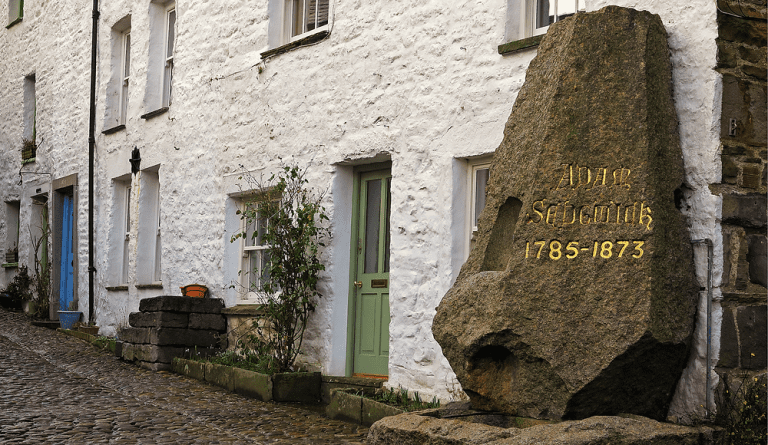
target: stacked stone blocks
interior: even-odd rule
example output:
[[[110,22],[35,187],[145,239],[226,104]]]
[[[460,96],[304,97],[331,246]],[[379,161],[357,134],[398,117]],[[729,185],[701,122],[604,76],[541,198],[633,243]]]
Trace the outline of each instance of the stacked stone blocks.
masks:
[[[719,359],[716,370],[721,376],[721,392],[724,385],[738,384],[746,374],[764,374],[768,361],[766,354],[768,333],[766,311],[766,291],[768,276],[766,245],[767,212],[766,187],[767,140],[766,125],[766,74],[768,67],[766,63],[766,6],[763,0],[746,0],[738,3],[727,0],[725,6],[732,6],[729,10],[742,13],[742,18],[718,12],[717,71],[723,75],[722,107],[720,140],[721,144],[722,182],[711,186],[713,192],[722,196],[723,274],[721,285],[723,296],[723,315]]]
[[[153,370],[170,370],[173,357],[186,357],[193,355],[207,356],[220,351],[226,338],[226,320],[221,312],[224,307],[222,299],[195,298],[176,296],[162,296],[141,300],[140,305],[140,312],[131,313],[129,317],[129,327],[120,330],[118,336],[121,342],[118,355],[125,360],[135,361],[142,367]]]

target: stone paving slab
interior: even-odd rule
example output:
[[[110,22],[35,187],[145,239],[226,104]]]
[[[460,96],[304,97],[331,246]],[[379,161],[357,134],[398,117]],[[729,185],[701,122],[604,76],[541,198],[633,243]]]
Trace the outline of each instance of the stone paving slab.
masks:
[[[268,444],[362,444],[369,429],[357,425],[328,419],[303,406],[263,402],[246,398],[177,374],[148,371],[125,362],[76,338],[42,328],[31,326],[25,316],[0,309],[0,443],[29,444],[54,443],[243,443]]]

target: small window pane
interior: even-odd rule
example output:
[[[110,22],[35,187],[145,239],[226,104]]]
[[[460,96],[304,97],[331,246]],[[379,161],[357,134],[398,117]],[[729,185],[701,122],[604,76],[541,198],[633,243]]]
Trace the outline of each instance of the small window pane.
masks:
[[[550,4],[549,0],[536,0],[535,28],[543,28],[548,26],[554,21],[554,17],[550,15]]]
[[[391,203],[391,178],[388,178],[386,182],[386,218],[385,222],[386,226],[385,231],[385,250],[384,271],[382,272],[389,272],[390,252],[390,225]]]
[[[379,237],[381,202],[381,179],[375,179],[367,182],[365,226],[365,256],[364,273],[378,273],[378,268]]]
[[[477,226],[477,222],[479,215],[485,206],[486,200],[486,188],[489,177],[489,169],[486,168],[476,170],[475,175],[475,194],[474,215],[472,223],[474,228]]]
[[[130,35],[128,32],[125,36],[125,41],[124,46],[125,44],[124,69],[124,78],[128,78],[130,75]]]
[[[166,57],[169,58],[173,56],[174,45],[175,33],[175,27],[176,16],[175,9],[168,12],[168,29],[167,48]]]

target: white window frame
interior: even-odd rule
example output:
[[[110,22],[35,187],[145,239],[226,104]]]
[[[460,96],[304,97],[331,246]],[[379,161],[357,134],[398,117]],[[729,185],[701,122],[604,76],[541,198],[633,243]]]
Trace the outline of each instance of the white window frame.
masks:
[[[260,280],[265,265],[264,258],[265,254],[271,246],[263,243],[259,241],[260,237],[253,238],[253,233],[261,229],[260,224],[263,219],[260,214],[255,220],[248,221],[246,217],[241,220],[241,230],[244,235],[240,240],[240,250],[241,254],[240,269],[240,284],[243,290],[240,294],[240,303],[255,304],[262,302],[259,294],[261,285]],[[258,205],[260,201],[251,201],[247,202],[243,202],[239,208],[241,212],[245,212],[249,205]],[[259,271],[255,271],[251,266],[254,256],[257,256],[256,262]],[[267,219],[266,224],[270,224]]]
[[[542,27],[537,27],[537,9],[538,5],[541,0],[527,0],[527,10],[528,24],[530,31],[529,35],[532,36],[542,35],[546,33],[549,27],[549,25]],[[575,3],[575,10],[574,14],[585,10],[585,0],[548,0],[555,12],[553,15],[554,20],[552,23],[562,20],[557,13],[559,2]]]
[[[171,4],[165,9],[164,18],[165,27],[164,34],[162,82],[162,107],[170,107],[172,100],[172,84],[176,33],[176,26],[177,17],[175,4]],[[173,15],[173,23],[170,22]]]
[[[23,18],[23,0],[8,0],[9,14],[9,18],[8,23],[12,23]]]
[[[139,180],[140,190],[135,197],[138,201],[138,213],[135,217],[137,221],[137,238],[135,268],[137,285],[162,285],[161,266],[162,247],[161,240],[161,192],[158,166],[145,170],[141,170]]]
[[[119,125],[125,125],[127,120],[127,115],[129,91],[130,71],[130,29],[121,34],[121,47],[122,51],[121,58],[121,65],[120,78],[121,80],[119,106]]]
[[[119,284],[124,285],[128,285],[129,279],[129,269],[130,235],[131,225],[130,221],[131,215],[130,209],[131,201],[131,192],[132,188],[130,183],[119,184],[121,190],[120,191],[123,195],[123,213],[121,218],[123,239],[122,248],[120,274]]]
[[[161,263],[162,255],[161,232],[161,205],[160,187],[158,182],[156,201],[156,210],[155,208],[156,216],[156,231],[154,251],[154,258],[153,281],[155,283],[162,283],[162,272]]]
[[[285,33],[288,37],[287,42],[292,42],[303,38],[315,33],[328,29],[330,21],[330,0],[285,0],[284,27]],[[316,12],[320,10],[320,2],[327,2],[327,16],[324,25],[317,26],[320,22],[319,18],[319,14],[315,13],[315,21],[313,29],[306,29],[307,25],[306,20],[301,20],[301,28],[300,32],[295,33],[294,24],[299,9],[303,18],[306,14],[308,3],[315,3]]]
[[[475,159],[469,161],[468,166],[468,178],[467,189],[468,193],[467,200],[467,232],[466,241],[465,258],[468,257],[470,251],[474,243],[477,230],[476,222],[479,215],[477,208],[477,194],[478,190],[477,177],[477,173],[482,170],[489,170],[491,165],[492,157],[483,157]]]

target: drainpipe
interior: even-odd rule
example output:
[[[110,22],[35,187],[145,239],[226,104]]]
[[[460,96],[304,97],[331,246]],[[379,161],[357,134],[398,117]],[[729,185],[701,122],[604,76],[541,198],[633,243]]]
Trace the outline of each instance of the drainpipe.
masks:
[[[706,417],[709,418],[710,414],[711,399],[710,388],[711,379],[710,374],[711,347],[711,330],[712,326],[711,319],[711,305],[713,297],[712,283],[713,265],[713,244],[711,239],[704,239],[692,240],[692,244],[705,244],[707,247],[708,262],[707,285],[706,320],[707,338],[705,374],[705,409]]]
[[[94,277],[96,270],[94,264],[94,171],[95,131],[95,108],[97,45],[98,19],[99,19],[98,0],[93,0],[92,21],[92,37],[91,58],[89,120],[89,147],[88,206],[88,249],[89,265],[88,269],[89,275],[89,309],[88,322],[93,321],[94,305]]]

